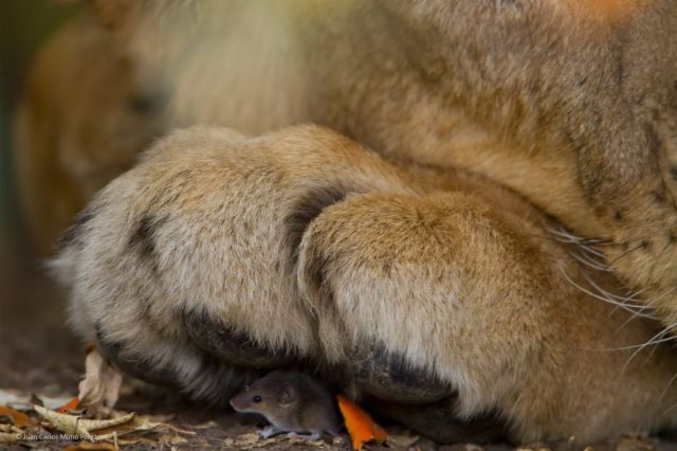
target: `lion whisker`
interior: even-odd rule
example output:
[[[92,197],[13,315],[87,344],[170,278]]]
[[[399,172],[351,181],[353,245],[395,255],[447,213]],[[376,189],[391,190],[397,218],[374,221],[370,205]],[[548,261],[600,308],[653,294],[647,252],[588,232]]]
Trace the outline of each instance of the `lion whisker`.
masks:
[[[670,341],[674,341],[675,337],[671,335],[664,336],[669,333],[668,329],[664,329],[652,337],[645,343],[641,345],[637,346],[626,347],[626,349],[632,349],[637,348],[628,359],[620,372],[624,372],[627,368],[636,355],[637,355],[644,349],[648,346],[657,346],[658,344]]]
[[[574,252],[569,252],[569,255],[581,263],[587,266],[600,271],[609,272],[614,272],[609,268],[601,265],[597,262],[591,259],[587,259],[581,255],[578,255]]]
[[[638,316],[649,319],[656,320],[653,316],[636,311],[627,305],[623,303],[608,299],[593,292],[581,286],[572,280],[563,268],[560,268],[565,279],[572,285],[587,294],[595,298],[600,300],[617,306]]]
[[[609,266],[611,266],[616,263],[623,258],[638,250],[643,248],[645,246],[644,243],[640,243],[639,245],[624,252],[619,256],[610,262],[609,261]]]
[[[598,292],[607,299],[611,301],[615,301],[630,308],[636,309],[639,311],[650,309],[653,307],[647,306],[645,302],[633,303],[637,299],[633,298],[638,294],[625,296],[626,297],[615,295],[605,290],[596,283],[585,272],[581,271],[582,276],[586,279],[587,282],[591,284],[593,288],[597,289]]]

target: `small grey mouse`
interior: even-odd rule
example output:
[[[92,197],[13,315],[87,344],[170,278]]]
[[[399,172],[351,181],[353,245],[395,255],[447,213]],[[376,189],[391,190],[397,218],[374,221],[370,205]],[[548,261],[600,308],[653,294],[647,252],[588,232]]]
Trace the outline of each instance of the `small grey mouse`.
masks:
[[[317,440],[326,432],[335,435],[339,433],[341,425],[334,402],[328,390],[316,381],[304,374],[294,372],[274,371],[257,380],[243,391],[231,399],[230,404],[237,412],[261,414],[271,423],[272,427],[259,432],[265,438],[281,433],[311,433],[310,439]]]

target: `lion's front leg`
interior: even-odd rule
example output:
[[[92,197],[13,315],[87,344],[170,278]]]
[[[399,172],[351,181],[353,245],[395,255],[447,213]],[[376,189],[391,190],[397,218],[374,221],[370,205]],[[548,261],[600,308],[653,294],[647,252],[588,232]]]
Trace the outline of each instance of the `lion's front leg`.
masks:
[[[306,226],[323,208],[352,194],[373,189],[414,193],[398,170],[338,134],[316,127],[302,127],[265,138],[248,139],[231,130],[199,127],[174,133],[147,152],[138,166],[117,179],[100,192],[62,239],[62,252],[54,264],[61,279],[71,289],[70,300],[71,319],[76,330],[88,341],[96,342],[108,356],[129,373],[155,382],[162,381],[179,385],[191,394],[221,400],[263,370],[310,360],[318,366],[325,360],[316,338],[316,321],[302,300],[296,281],[298,247]]]
[[[507,424],[516,440],[577,436],[582,441],[621,432],[640,421],[655,423],[665,406],[656,401],[675,370],[661,351],[632,361],[629,372],[622,371],[631,351],[603,352],[606,348],[636,345],[652,336],[646,323],[634,321],[619,329],[629,316],[584,296],[564,280],[560,269],[573,273],[576,268],[560,247],[544,238],[535,212],[512,194],[473,178],[402,170],[331,131],[307,125],[251,140],[225,129],[197,128],[177,132],[152,148],[137,167],[112,182],[94,200],[66,236],[56,268],[71,291],[71,321],[84,338],[97,342],[104,352],[124,370],[147,379],[175,384],[191,395],[219,401],[262,372],[276,367],[308,367],[321,376],[328,367],[343,391],[386,403],[419,405],[418,412],[431,411],[431,425],[440,430],[455,421],[494,413]],[[392,415],[420,429],[421,419],[396,414]],[[584,412],[595,412],[595,423]]]
[[[677,398],[677,392],[668,386],[677,368],[667,349],[640,349],[655,333],[654,326],[583,292],[594,292],[571,256],[550,239],[527,207],[511,199],[512,193],[497,194],[493,202],[477,194],[458,191],[417,196],[374,193],[358,195],[325,209],[309,226],[300,247],[299,284],[310,307],[318,319],[318,336],[327,360],[347,366],[353,388],[367,398],[374,397],[390,406],[395,417],[429,435],[443,438],[455,427],[457,418],[489,420],[496,419],[508,426],[508,435],[520,442],[574,436],[583,443],[633,430],[659,427],[669,423],[662,417]],[[600,277],[594,284],[609,287],[618,282]],[[401,408],[406,403],[427,403],[429,407]],[[478,181],[478,193],[487,194],[491,190]]]

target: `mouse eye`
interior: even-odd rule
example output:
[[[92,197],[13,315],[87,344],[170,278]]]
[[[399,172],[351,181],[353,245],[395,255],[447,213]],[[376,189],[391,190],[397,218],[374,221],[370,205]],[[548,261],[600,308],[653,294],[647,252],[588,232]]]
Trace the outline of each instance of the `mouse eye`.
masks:
[[[252,399],[253,402],[256,403],[260,403],[262,400],[263,399],[259,396],[254,396]]]

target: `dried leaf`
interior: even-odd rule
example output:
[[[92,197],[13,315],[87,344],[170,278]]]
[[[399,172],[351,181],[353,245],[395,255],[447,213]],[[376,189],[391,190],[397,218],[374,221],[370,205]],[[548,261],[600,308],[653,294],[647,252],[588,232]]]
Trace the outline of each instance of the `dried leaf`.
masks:
[[[9,424],[0,424],[0,432],[8,433],[23,434],[24,432],[23,430],[13,425]]]
[[[19,438],[18,434],[0,432],[0,443],[5,443],[5,444],[9,443],[13,443],[17,442]]]
[[[243,434],[236,437],[235,444],[236,446],[243,447],[250,446],[260,441],[262,439],[258,433],[246,433],[248,434]]]
[[[154,422],[150,421],[147,417],[135,416],[131,422],[127,425],[127,429],[118,433],[126,434],[132,432],[149,432],[166,425],[164,423]]]
[[[135,417],[135,413],[131,413],[107,420],[87,419],[81,419],[80,422],[88,431],[96,431],[105,429],[109,429],[115,427],[131,422]]]
[[[177,427],[170,424],[158,421],[157,422],[158,418],[163,418],[163,416],[139,416],[135,417],[133,423],[135,430],[141,431],[144,430],[153,430],[157,428],[162,428],[174,432],[186,435],[196,435],[196,432],[183,429]],[[165,418],[169,417],[170,418],[174,416],[164,416]]]
[[[42,402],[42,406],[51,410],[55,410],[67,404],[73,400],[73,398],[68,396],[60,397],[49,397],[41,396],[39,397]]]
[[[288,441],[291,445],[300,444],[310,445],[316,448],[326,448],[326,443],[322,440],[311,440],[304,436],[283,435],[283,436],[272,437],[275,441]]]
[[[72,445],[65,448],[65,451],[116,451],[117,448],[114,445],[105,443],[90,443],[84,442],[76,445]]]
[[[163,422],[162,427],[175,432],[186,435],[196,435],[196,432],[192,431],[190,431],[176,427],[170,424],[166,424],[164,423]]]
[[[220,426],[214,421],[209,421],[205,423],[198,424],[184,425],[187,427],[193,429],[208,429],[217,428]]]
[[[120,417],[106,420],[96,420],[84,419],[79,416],[53,411],[39,406],[35,406],[35,411],[43,418],[51,423],[53,427],[64,433],[85,436],[92,436],[92,439],[101,439],[101,437],[93,436],[92,432],[106,429],[110,429],[131,422],[135,416],[134,412]]]
[[[66,434],[89,435],[89,432],[84,429],[79,423],[81,417],[56,412],[36,405],[35,410],[39,415],[50,423],[56,429]]]
[[[9,407],[0,406],[0,416],[6,416],[10,418],[15,426],[21,428],[32,425],[31,419],[26,415],[13,409],[7,408]]]
[[[171,420],[175,418],[177,416],[174,414],[156,414],[154,415],[147,415],[140,418],[147,418],[149,421],[156,422],[164,423]]]
[[[80,404],[98,417],[104,417],[109,416],[119,397],[120,388],[122,383],[122,374],[110,364],[95,348],[90,350],[87,354],[85,362],[85,376],[79,385],[79,397]]]
[[[96,440],[110,440],[116,437],[114,435],[120,436],[132,433],[142,433],[155,431],[161,429],[177,433],[189,435],[195,435],[195,432],[183,430],[165,423],[149,421],[149,417],[135,416],[132,420],[118,427],[111,429],[110,427],[105,430],[97,430]]]
[[[388,434],[377,424],[373,420],[362,408],[345,397],[339,394],[338,399],[339,407],[351,438],[353,450],[360,451],[364,443],[372,441],[383,442],[388,439]]]
[[[60,407],[56,409],[55,410],[62,413],[67,411],[71,411],[76,410],[80,403],[80,402],[79,398],[75,397]]]

